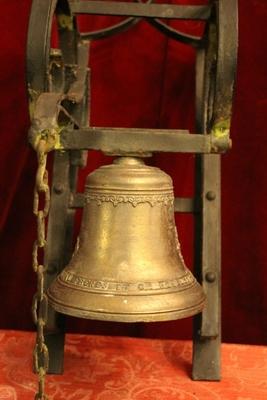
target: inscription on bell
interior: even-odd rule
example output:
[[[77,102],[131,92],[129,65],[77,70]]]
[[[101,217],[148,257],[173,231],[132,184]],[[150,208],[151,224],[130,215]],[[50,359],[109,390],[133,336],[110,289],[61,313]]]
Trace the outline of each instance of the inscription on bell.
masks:
[[[65,274],[64,275],[64,280],[65,282],[69,282],[75,285],[89,288],[96,289],[104,290],[108,289],[108,282],[106,281],[96,280],[92,280],[78,276],[77,276],[73,274],[67,273]]]
[[[103,280],[93,280],[78,276],[72,273],[66,272],[64,270],[61,276],[64,282],[72,284],[72,285],[94,290],[101,291],[124,292],[134,291],[137,292],[164,290],[182,288],[185,286],[191,285],[195,280],[191,273],[187,273],[183,277],[170,280],[164,280],[149,282],[138,282],[134,283],[126,282],[118,282]]]

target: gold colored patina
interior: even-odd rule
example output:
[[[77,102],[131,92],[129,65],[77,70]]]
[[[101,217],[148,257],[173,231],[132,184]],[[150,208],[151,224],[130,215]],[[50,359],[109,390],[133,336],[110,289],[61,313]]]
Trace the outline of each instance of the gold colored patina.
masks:
[[[158,168],[146,166],[142,160],[134,157],[119,157],[113,164],[101,167],[87,177],[85,192],[85,204],[80,237],[71,261],[49,288],[48,296],[52,306],[59,312],[79,317],[122,322],[151,321],[162,321],[188,317],[201,311],[204,304],[204,295],[202,289],[185,265],[180,249],[174,218],[174,199],[172,181],[170,177]]]

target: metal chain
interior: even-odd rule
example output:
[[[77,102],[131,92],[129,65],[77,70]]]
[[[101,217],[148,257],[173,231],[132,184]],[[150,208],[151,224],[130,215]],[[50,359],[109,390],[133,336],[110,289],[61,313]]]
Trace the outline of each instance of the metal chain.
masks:
[[[50,204],[50,190],[48,184],[48,172],[46,168],[47,158],[46,150],[47,144],[47,140],[41,138],[36,149],[38,162],[34,192],[33,211],[37,221],[37,238],[34,243],[32,257],[32,265],[37,277],[37,290],[33,298],[32,311],[33,320],[36,326],[37,332],[36,337],[36,341],[33,353],[33,359],[35,372],[38,374],[38,390],[34,398],[36,400],[48,400],[48,397],[45,393],[45,379],[49,364],[49,354],[48,349],[45,343],[44,334],[44,329],[46,325],[48,316],[48,298],[44,291],[44,274],[46,270],[45,266],[43,264],[43,251],[46,244],[46,239],[45,222],[49,212]],[[39,204],[43,201],[43,207]],[[44,196],[44,200],[40,198]]]

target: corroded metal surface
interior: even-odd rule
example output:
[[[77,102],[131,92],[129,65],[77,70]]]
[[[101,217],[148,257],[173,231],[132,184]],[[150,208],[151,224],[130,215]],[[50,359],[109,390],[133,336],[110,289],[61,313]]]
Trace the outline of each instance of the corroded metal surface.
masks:
[[[121,2],[111,1],[106,2],[89,0],[89,1],[70,0],[70,5],[73,13],[80,14],[112,15],[133,16],[150,18],[179,19],[190,19],[207,20],[210,15],[210,6],[185,6],[169,4],[160,4],[138,3]]]
[[[161,152],[201,153],[225,153],[231,146],[231,141],[228,137],[216,138],[212,135],[189,134],[188,130],[168,129],[152,129],[130,128],[111,128],[89,127],[85,129],[70,129],[72,128],[63,129],[60,135],[58,146],[65,149],[88,149],[101,150],[107,154],[120,155],[125,155],[129,154],[143,156],[141,154]]]
[[[56,1],[33,0],[29,24],[27,54],[27,79],[29,99],[29,107],[32,124],[29,134],[29,138],[36,151],[42,146],[45,159],[48,152],[56,147],[62,126],[69,124],[85,127],[88,125],[87,79],[88,71],[88,43],[82,42],[78,43],[75,28],[75,22],[70,13],[68,2],[64,0]],[[47,210],[50,214],[48,222],[47,237],[44,246],[44,261],[39,254],[39,262],[44,264],[44,273],[42,278],[43,290],[49,286],[51,278],[55,277],[71,256],[72,229],[74,212],[67,207],[70,192],[76,187],[77,166],[73,164],[74,159],[72,152],[64,153],[57,152],[54,157],[52,186],[60,190],[52,190],[50,206]],[[51,373],[60,373],[63,369],[64,339],[63,327],[64,323],[63,318],[49,306],[46,320],[40,321],[44,331],[38,329],[37,343],[44,341],[43,350],[35,352],[35,369],[39,374],[39,388],[36,398],[45,399],[44,379],[46,370]],[[58,24],[60,49],[50,49],[52,19],[55,13]],[[37,302],[37,306],[34,305],[34,314],[42,316],[42,304]],[[75,156],[75,164],[81,165],[83,157],[77,158],[77,150]],[[67,28],[63,22],[67,15],[69,22]],[[44,355],[48,361],[49,352],[49,362],[44,365]]]
[[[220,211],[221,207],[220,200],[220,155],[198,155],[196,161],[196,197],[201,199],[201,213],[195,216],[196,225],[195,232],[195,272],[205,291],[207,298],[207,305],[200,316],[195,317],[194,325],[193,380],[220,380],[221,376],[220,358],[221,354],[220,346],[221,340],[221,216]],[[238,39],[237,2],[230,0],[221,0],[216,2],[213,16],[206,30],[207,42],[206,46],[197,50],[196,102],[197,132],[202,133],[210,133],[215,140],[214,144],[216,153],[216,137],[221,144],[225,139],[229,142],[230,132],[230,125],[232,112]]]
[[[198,133],[210,133],[210,146],[191,147],[186,143],[194,140],[188,137],[181,142],[181,135],[177,141],[177,145],[167,151],[183,152],[187,151],[191,152],[216,153],[227,151],[231,146],[231,141],[229,137],[237,51],[237,7],[235,1],[221,0],[218,5],[202,6],[177,6],[157,4],[131,4],[125,8],[124,3],[72,1],[69,9],[67,1],[51,2],[50,6],[41,22],[43,26],[44,41],[48,45],[50,38],[49,28],[54,10],[57,14],[61,41],[64,51],[64,41],[71,42],[68,51],[63,52],[63,64],[67,61],[70,51],[76,51],[77,46],[82,40],[83,36],[79,36],[75,29],[75,20],[70,10],[76,13],[92,13],[130,15],[131,12],[139,20],[145,15],[155,26],[160,27],[166,33],[174,34],[173,28],[167,26],[161,19],[172,18],[208,19],[207,27],[203,36],[198,38],[199,43],[191,43],[199,48],[199,53],[203,53],[203,61],[205,65],[202,78],[198,73],[198,78],[203,81],[205,88],[203,98],[198,100],[202,103],[205,98],[203,106],[198,107],[201,114],[207,109],[206,115],[207,121],[206,130]],[[44,129],[40,123],[39,96],[47,96],[41,92],[47,90],[43,75],[49,68],[49,57],[47,45],[38,46],[30,41],[28,53],[28,74],[29,90],[32,112],[33,110],[31,140],[34,144]],[[79,66],[76,72],[76,77],[69,90],[61,92],[62,96],[57,99],[57,112],[53,114],[54,121],[53,125],[58,125],[59,109],[66,114],[77,128],[76,120],[63,106],[63,100],[79,102],[79,93],[82,93],[86,75],[86,66]],[[66,134],[62,144],[60,132],[65,128],[49,128],[49,123],[45,134],[51,132],[54,149],[63,149],[66,142]],[[110,150],[105,139],[106,148],[102,148],[99,144],[97,135],[92,136],[91,131],[87,131],[91,142],[91,148],[96,148],[109,153],[113,151],[111,139]],[[177,32],[176,40],[183,40],[190,44],[190,38]],[[227,20],[231,20],[231,35],[225,33],[230,31],[225,24]],[[35,15],[33,11],[31,21],[34,29]],[[100,38],[105,36],[105,30],[98,32]],[[124,29],[128,21],[122,21],[120,26]],[[165,151],[159,145],[154,151]],[[68,140],[68,148],[76,145]],[[80,148],[86,147],[80,139],[79,144]],[[168,131],[165,131],[165,141],[169,138]],[[128,137],[124,146],[128,146]],[[41,5],[36,0],[37,8]],[[111,33],[112,27],[106,29]],[[160,15],[161,20],[154,18]],[[118,27],[114,27],[115,31],[118,32]],[[86,33],[87,37],[90,38],[90,33]],[[200,139],[195,138],[195,143]],[[39,62],[35,62],[38,57]],[[52,137],[56,135],[56,140]],[[204,141],[209,139],[204,137]]]

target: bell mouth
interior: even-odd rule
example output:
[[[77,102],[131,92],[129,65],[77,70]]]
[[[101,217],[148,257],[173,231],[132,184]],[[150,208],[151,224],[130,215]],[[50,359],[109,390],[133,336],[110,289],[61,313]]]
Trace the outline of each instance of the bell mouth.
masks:
[[[182,287],[164,289],[153,294],[152,291],[135,293],[105,293],[101,290],[97,291],[83,290],[77,286],[67,284],[58,276],[48,290],[49,303],[58,312],[76,317],[106,321],[123,322],[149,322],[164,321],[180,319],[192,316],[202,311],[204,307],[205,300],[205,296],[202,288],[188,271],[193,278],[191,283]]]
[[[50,303],[55,310],[60,313],[71,316],[80,318],[113,322],[123,322],[127,323],[144,322],[159,322],[175,320],[187,318],[195,315],[203,311],[204,305],[204,301],[202,301],[198,304],[184,310],[168,311],[158,312],[142,313],[115,313],[107,312],[99,310],[95,311],[91,310],[85,310],[81,308],[74,307],[68,306],[58,303],[51,299],[50,298]]]

